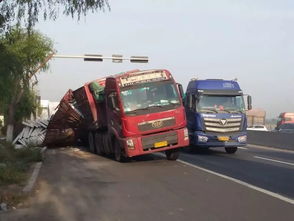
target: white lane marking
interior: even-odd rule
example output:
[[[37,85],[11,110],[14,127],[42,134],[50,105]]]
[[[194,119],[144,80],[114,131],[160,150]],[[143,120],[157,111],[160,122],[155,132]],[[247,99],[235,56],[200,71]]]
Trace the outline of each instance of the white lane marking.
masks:
[[[238,149],[247,150],[249,149],[245,147],[238,147]]]
[[[247,146],[255,148],[262,149],[270,150],[278,152],[284,152],[293,154],[294,152],[294,150],[284,149],[271,147],[258,145],[251,144],[247,144]]]
[[[200,167],[184,161],[178,159],[177,161],[184,164],[195,168],[211,174],[218,176],[223,178],[234,182],[247,187],[263,193],[275,198],[279,199],[285,202],[287,202],[294,205],[294,200],[290,198],[285,197],[281,195],[256,186],[250,184],[240,180],[224,175],[207,169]]]
[[[255,158],[265,160],[275,162],[284,164],[294,166],[294,163],[287,162],[273,159],[269,158],[262,157],[256,156],[253,157]]]

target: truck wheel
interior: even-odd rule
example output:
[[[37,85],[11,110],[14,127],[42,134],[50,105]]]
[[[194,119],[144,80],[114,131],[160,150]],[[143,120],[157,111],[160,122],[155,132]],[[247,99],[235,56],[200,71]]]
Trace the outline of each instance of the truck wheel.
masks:
[[[179,149],[172,149],[170,150],[166,150],[165,152],[167,160],[177,160],[177,157],[178,159],[180,153]]]
[[[225,149],[228,154],[232,154],[236,152],[237,151],[237,147],[225,147]]]
[[[105,132],[102,136],[103,149],[105,153],[105,154],[109,155],[107,154],[111,154],[111,148],[109,147],[108,134],[106,133]]]
[[[126,161],[126,157],[124,156],[123,151],[121,147],[121,146],[118,141],[114,141],[114,157],[116,161],[121,162],[122,162]]]
[[[91,131],[88,133],[88,137],[89,149],[91,153],[95,153],[95,142],[93,133]]]
[[[98,155],[102,155],[103,153],[101,138],[101,134],[97,132],[95,134],[95,142],[96,152]]]

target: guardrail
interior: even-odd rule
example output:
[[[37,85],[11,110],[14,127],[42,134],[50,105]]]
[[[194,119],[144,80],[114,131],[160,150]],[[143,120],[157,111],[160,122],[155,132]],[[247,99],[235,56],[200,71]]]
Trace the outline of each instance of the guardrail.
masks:
[[[273,132],[259,131],[247,131],[248,137],[248,144],[252,144],[266,146],[284,149],[293,150],[294,150],[294,134],[288,133]]]

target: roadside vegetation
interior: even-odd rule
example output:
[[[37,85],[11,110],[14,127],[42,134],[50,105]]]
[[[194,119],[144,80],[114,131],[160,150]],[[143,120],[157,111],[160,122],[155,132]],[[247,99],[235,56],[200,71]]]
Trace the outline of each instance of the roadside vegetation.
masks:
[[[53,41],[38,31],[34,30],[34,26],[41,20],[56,20],[60,14],[68,15],[79,20],[81,16],[110,8],[107,0],[87,0],[83,1],[69,0],[53,1],[31,0],[16,0],[6,1],[0,0],[0,119],[0,202],[19,201],[15,199],[23,198],[23,194],[18,194],[16,190],[21,189],[22,184],[26,181],[28,172],[32,163],[41,160],[40,150],[37,148],[30,148],[16,149],[11,145],[14,135],[14,127],[33,115],[35,116],[38,109],[38,101],[39,97],[35,91],[35,87],[38,83],[37,74],[40,70],[44,70],[48,68],[48,62],[56,52],[53,47]],[[5,135],[6,142],[2,141]]]
[[[10,207],[15,206],[21,202],[26,197],[22,190],[27,180],[30,173],[32,164],[42,160],[42,157],[40,152],[40,148],[36,148],[28,147],[20,149],[15,149],[13,145],[7,142],[1,141],[0,146],[0,203],[6,203]]]
[[[79,1],[71,0],[53,1],[31,0],[20,0],[4,1],[0,0],[0,115],[4,116],[3,126],[6,131],[6,140],[11,142],[13,140],[14,128],[17,123],[21,123],[24,119],[29,118],[31,114],[36,115],[38,100],[38,96],[35,92],[34,88],[38,83],[37,74],[40,70],[44,70],[48,68],[48,62],[52,57],[55,52],[53,48],[53,41],[38,31],[34,30],[34,26],[37,24],[42,16],[44,21],[48,19],[53,20],[57,19],[59,13],[75,17],[79,20],[81,16],[91,12],[95,12],[106,8],[110,9],[108,0],[91,0]]]
[[[10,184],[19,184],[26,180],[26,176],[27,172],[32,164],[32,163],[37,162],[43,160],[39,148],[33,148],[27,147],[19,149],[15,149],[12,144],[3,141],[0,145],[0,186]]]
[[[4,115],[6,130],[7,141],[12,141],[13,137],[14,125],[22,120],[30,117],[31,113],[35,113],[37,109],[37,96],[35,93],[34,87],[38,82],[36,75],[37,70],[49,68],[45,61],[48,56],[53,50],[53,45],[52,41],[40,33],[32,30],[28,33],[26,30],[16,26],[4,35],[0,36],[0,106],[0,110]]]

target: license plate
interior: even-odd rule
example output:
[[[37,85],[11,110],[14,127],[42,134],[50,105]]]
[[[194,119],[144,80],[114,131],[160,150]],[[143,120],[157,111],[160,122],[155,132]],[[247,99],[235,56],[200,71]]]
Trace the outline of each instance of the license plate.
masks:
[[[229,141],[229,137],[227,136],[218,136],[218,140],[221,141]]]
[[[163,147],[168,145],[168,142],[166,141],[160,141],[162,142],[158,142],[154,143],[154,147],[157,148]]]

